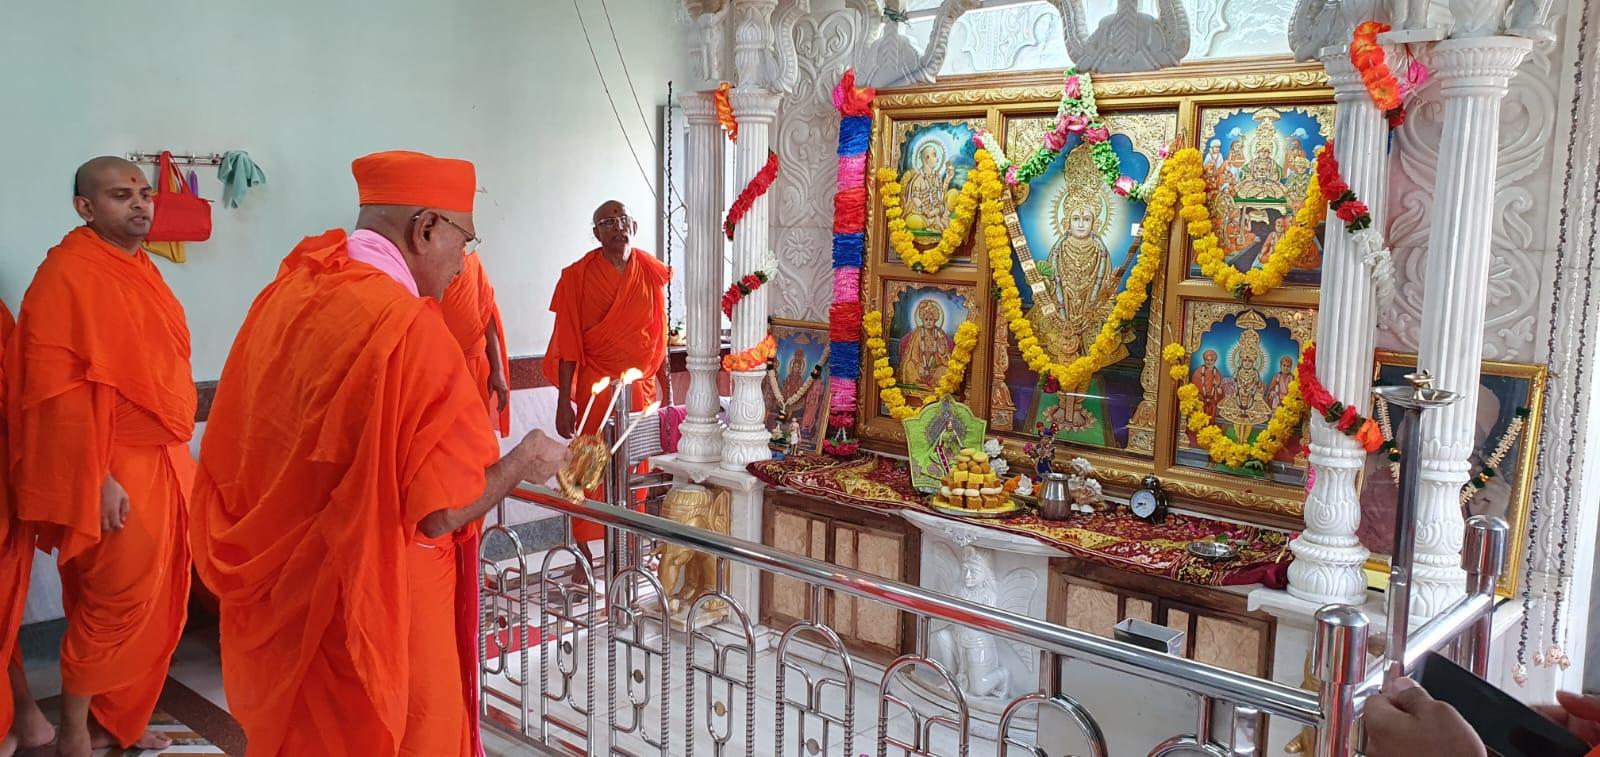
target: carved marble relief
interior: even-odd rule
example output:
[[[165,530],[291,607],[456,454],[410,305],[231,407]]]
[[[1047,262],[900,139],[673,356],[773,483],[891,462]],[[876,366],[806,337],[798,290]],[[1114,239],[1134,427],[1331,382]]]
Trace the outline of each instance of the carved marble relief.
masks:
[[[1562,49],[1536,47],[1512,81],[1501,111],[1500,149],[1496,181],[1493,249],[1483,351],[1486,360],[1537,362],[1543,359],[1549,293],[1543,283],[1553,259],[1560,204],[1546,199],[1561,193],[1555,163],[1557,148],[1558,112],[1569,93],[1557,93],[1570,66],[1562,62]],[[1436,83],[1426,84],[1407,105],[1408,121],[1396,134],[1390,196],[1389,240],[1396,257],[1398,292],[1392,318],[1380,322],[1378,344],[1386,349],[1415,353],[1424,297],[1423,282],[1443,112]],[[1552,22],[1559,27],[1563,22],[1559,16]]]

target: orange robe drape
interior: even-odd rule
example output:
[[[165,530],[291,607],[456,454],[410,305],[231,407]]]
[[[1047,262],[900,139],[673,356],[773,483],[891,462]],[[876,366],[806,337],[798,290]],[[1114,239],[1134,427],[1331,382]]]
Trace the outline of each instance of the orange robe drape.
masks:
[[[7,434],[4,422],[4,372],[0,369],[0,665],[20,665],[20,650],[17,643],[31,573],[33,546],[32,531],[16,518],[10,498]],[[0,735],[9,733],[14,724],[13,697],[9,675],[0,675]],[[7,350],[14,323],[11,311],[0,301],[0,366]]]
[[[36,530],[40,550],[58,549],[68,627],[62,646],[63,689],[91,697],[92,716],[122,745],[133,744],[147,728],[186,618],[191,565],[185,535],[189,491],[195,469],[187,447],[194,428],[196,393],[191,371],[189,335],[181,306],[143,250],[131,255],[107,243],[88,228],[78,228],[49,252],[24,297],[5,367],[12,482],[18,516]],[[100,490],[109,473],[128,492],[131,513],[122,531],[101,534]]]
[[[460,344],[470,372],[484,404],[494,415],[494,424],[502,437],[510,434],[510,407],[495,407],[498,401],[489,390],[488,383],[492,367],[487,352],[487,331],[491,325],[495,328],[500,346],[501,375],[509,379],[510,374],[503,321],[498,310],[494,289],[490,284],[478,254],[474,252],[465,256],[463,271],[448,287],[441,303],[445,320],[452,334]]]
[[[252,757],[465,755],[471,743],[453,619],[456,556],[453,534],[427,540],[417,529],[422,518],[440,509],[464,506],[480,496],[498,450],[476,390],[458,353],[437,302],[413,296],[381,271],[349,259],[342,230],[301,241],[251,307],[222,373],[201,450],[192,535],[200,576],[220,600],[224,683],[231,711],[245,729]]]
[[[460,345],[471,377],[491,418],[491,425],[503,437],[510,435],[510,406],[498,406],[499,399],[489,388],[492,363],[487,351],[489,327],[495,329],[500,349],[500,375],[509,379],[510,373],[503,321],[498,309],[494,292],[478,254],[474,252],[465,256],[462,273],[451,282],[441,302],[445,322]],[[479,733],[479,678],[478,650],[480,581],[479,548],[481,544],[481,526],[474,523],[456,533],[456,611],[458,655],[461,659],[463,683],[469,698],[469,729],[474,737],[472,754],[482,754]]]
[[[646,378],[632,384],[633,406],[636,411],[656,399],[657,390],[655,377],[666,355],[665,292],[672,271],[643,250],[634,249],[624,270],[619,272],[598,247],[562,271],[549,309],[555,314],[555,325],[543,363],[543,372],[552,385],[559,386],[561,362],[574,362],[575,368],[569,396],[576,402],[580,416],[593,384],[602,377],[616,378],[629,368],[641,369]],[[609,388],[595,398],[593,411],[579,434],[594,433],[603,423],[602,414],[612,395]],[[602,538],[605,529],[591,522],[575,518],[573,526],[575,540],[584,542]]]

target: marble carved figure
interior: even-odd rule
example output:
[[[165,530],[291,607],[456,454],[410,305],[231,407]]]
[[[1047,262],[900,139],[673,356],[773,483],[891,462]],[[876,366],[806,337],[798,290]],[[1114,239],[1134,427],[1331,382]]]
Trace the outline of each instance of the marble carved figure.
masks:
[[[1070,58],[1078,68],[1093,73],[1119,73],[1151,71],[1178,65],[1190,49],[1190,31],[1186,13],[1178,0],[1157,0],[1159,17],[1140,12],[1138,0],[1118,0],[1115,11],[1101,20],[1094,32],[1089,34],[1082,0],[1054,0],[1062,17],[1065,42]]]
[[[995,636],[964,626],[949,625],[931,634],[931,643],[934,656],[950,668],[964,694],[979,697],[1011,697],[1009,672],[1001,660],[999,641]],[[1013,570],[1001,580],[996,579],[989,552],[967,544],[961,548],[959,576],[952,576],[947,568],[937,586],[943,590],[980,605],[1015,611],[1025,611],[1028,603],[1038,586],[1038,576],[1023,569]],[[1018,654],[1031,669],[1032,653],[1019,650]],[[939,560],[939,564],[953,567],[953,561]]]

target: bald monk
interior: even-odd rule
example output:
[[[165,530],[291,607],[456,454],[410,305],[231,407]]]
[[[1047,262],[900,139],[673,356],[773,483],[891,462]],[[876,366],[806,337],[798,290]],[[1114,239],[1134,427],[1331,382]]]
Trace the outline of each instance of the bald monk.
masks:
[[[548,479],[565,457],[564,447],[535,431],[501,458],[480,395],[436,302],[463,267],[464,247],[474,239],[474,168],[468,162],[393,151],[363,157],[353,164],[361,205],[354,233],[336,229],[304,240],[284,259],[277,276],[254,301],[224,367],[203,443],[196,486],[192,535],[201,580],[219,597],[224,681],[231,712],[243,724],[253,757],[465,757],[474,751],[453,607],[457,601],[456,533],[477,521],[523,479]]]
[[[0,422],[0,663],[6,666],[6,676],[0,676],[0,757],[10,757],[20,749],[30,749],[46,745],[55,738],[55,729],[47,720],[29,691],[18,643],[18,634],[24,610],[34,552],[34,541],[31,529],[15,518],[10,497],[7,433],[4,422]],[[12,312],[0,301],[0,366],[14,325]],[[4,418],[5,396],[0,388],[0,419]],[[0,383],[4,374],[0,368]]]
[[[121,158],[101,157],[84,164],[75,177],[75,209],[84,222],[47,253],[22,301],[5,369],[11,469],[17,517],[35,531],[40,550],[57,550],[68,626],[61,650],[62,706],[58,755],[88,757],[93,748],[112,746],[163,749],[171,739],[147,729],[186,617],[191,564],[185,536],[187,501],[194,469],[187,445],[194,429],[196,394],[190,364],[190,342],[183,309],[141,247],[153,217],[152,190],[140,169]]]
[[[546,378],[558,388],[557,431],[564,437],[593,433],[603,425],[602,412],[610,400],[610,388],[598,395],[584,428],[578,429],[576,402],[587,403],[591,388],[602,377],[616,378],[633,367],[655,378],[632,383],[632,400],[635,411],[656,400],[658,382],[665,405],[671,402],[670,376],[666,358],[665,291],[672,271],[646,252],[630,245],[638,224],[619,200],[602,203],[592,216],[593,234],[601,245],[562,271],[549,309],[556,315],[554,329],[543,364]],[[574,538],[585,554],[589,554],[589,542],[603,537],[604,528],[588,521],[574,520]]]

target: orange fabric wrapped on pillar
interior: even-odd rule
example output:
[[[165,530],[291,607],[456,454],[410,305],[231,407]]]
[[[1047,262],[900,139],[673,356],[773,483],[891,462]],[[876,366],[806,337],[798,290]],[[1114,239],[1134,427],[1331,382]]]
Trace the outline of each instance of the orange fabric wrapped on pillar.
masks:
[[[143,250],[132,255],[106,242],[89,228],[78,228],[47,254],[23,300],[4,366],[12,480],[16,515],[36,532],[40,549],[58,549],[68,627],[62,646],[63,689],[90,698],[90,714],[122,745],[132,744],[143,735],[165,681],[168,666],[185,621],[191,571],[185,523],[194,467],[187,445],[195,428],[196,396],[190,365],[190,342],[182,308]],[[129,514],[121,531],[101,533],[101,488],[109,475],[128,493]]]
[[[581,409],[587,402],[592,385],[603,377],[617,378],[630,367],[640,369],[646,378],[632,383],[632,407],[637,411],[657,398],[655,374],[666,356],[665,292],[672,271],[645,251],[633,248],[623,271],[608,261],[598,247],[562,271],[549,308],[555,315],[555,325],[543,364],[543,372],[552,385],[559,386],[561,362],[575,363],[570,396]],[[604,424],[603,412],[613,391],[608,388],[594,399],[595,408],[578,434],[592,434]],[[579,519],[573,519],[574,538],[581,543],[602,538],[604,527]]]
[[[485,471],[499,455],[482,403],[462,360],[444,358],[460,351],[433,299],[414,296],[382,271],[350,259],[342,229],[304,240],[285,260],[276,279],[257,297],[228,357],[208,422],[196,485],[192,535],[200,576],[220,600],[224,680],[231,711],[244,727],[253,757],[371,757],[468,755],[472,743],[453,612],[458,574],[453,533],[429,540],[417,528],[428,513],[474,501],[485,488]]]

